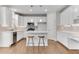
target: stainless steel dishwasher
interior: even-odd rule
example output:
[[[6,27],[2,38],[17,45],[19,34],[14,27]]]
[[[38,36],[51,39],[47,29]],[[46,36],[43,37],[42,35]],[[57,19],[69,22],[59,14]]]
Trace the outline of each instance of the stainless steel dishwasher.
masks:
[[[17,41],[17,32],[13,32],[13,43],[14,45]]]

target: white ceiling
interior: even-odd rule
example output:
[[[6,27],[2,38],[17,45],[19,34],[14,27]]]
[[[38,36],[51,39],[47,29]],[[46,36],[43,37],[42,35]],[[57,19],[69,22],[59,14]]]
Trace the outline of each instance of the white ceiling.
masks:
[[[8,7],[16,9],[16,12],[27,14],[42,14],[51,12],[55,12],[59,11],[65,7],[67,6],[63,5],[33,5],[33,7],[30,6],[32,5],[9,5]],[[44,10],[47,9],[47,12]],[[32,11],[29,10],[33,9],[32,10]],[[41,6],[41,7],[40,8],[40,6]]]

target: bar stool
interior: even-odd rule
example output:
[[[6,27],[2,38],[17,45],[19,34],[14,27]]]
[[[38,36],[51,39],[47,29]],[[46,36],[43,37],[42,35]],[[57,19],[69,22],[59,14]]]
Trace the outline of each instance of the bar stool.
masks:
[[[41,43],[40,42],[42,38],[43,46],[45,46],[45,44],[44,40],[45,36],[37,36],[39,37],[39,41],[38,45],[39,47]]]
[[[34,45],[34,39],[33,41],[34,36],[28,36],[28,45],[31,38],[32,42],[33,47]]]
[[[29,43],[31,39],[32,41],[32,45],[33,51],[31,50],[33,53],[34,51],[34,39],[33,41],[34,37],[34,36],[31,35],[26,37],[28,37],[28,43],[27,41],[28,47],[29,49]],[[28,50],[28,52],[29,52],[29,51]]]

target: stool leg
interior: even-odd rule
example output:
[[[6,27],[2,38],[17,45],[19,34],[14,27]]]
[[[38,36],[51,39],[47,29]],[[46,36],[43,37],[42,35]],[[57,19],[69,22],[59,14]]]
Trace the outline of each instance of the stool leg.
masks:
[[[42,38],[44,47],[45,47],[45,43],[44,38]]]
[[[38,53],[39,51],[40,43],[40,39],[39,37],[38,48]]]
[[[27,47],[27,52],[29,52],[29,50],[28,50],[29,48],[29,44],[30,38],[28,38]]]
[[[40,46],[40,37],[39,40],[38,46]]]
[[[28,43],[27,43],[29,46],[29,42],[30,38],[28,38]]]
[[[34,41],[32,37],[32,44],[34,47]]]
[[[43,42],[44,52],[45,54],[45,38],[42,38]]]
[[[32,37],[32,43],[33,47],[32,45],[33,49],[33,53],[34,51],[34,41]]]

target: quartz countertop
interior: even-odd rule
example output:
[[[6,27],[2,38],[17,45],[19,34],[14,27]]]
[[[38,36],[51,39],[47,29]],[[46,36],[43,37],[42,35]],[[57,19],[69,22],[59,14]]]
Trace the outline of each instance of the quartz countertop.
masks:
[[[75,35],[79,35],[79,31],[74,31],[70,30],[72,31],[63,30],[61,31],[57,31],[59,32],[63,32],[70,33]]]
[[[63,30],[64,31],[59,31],[57,32],[62,32],[70,34],[69,38],[73,40],[79,41],[79,32],[77,31],[71,31],[73,30],[69,31]]]
[[[12,32],[16,32],[25,31],[25,28],[18,28],[14,29],[9,27],[1,27],[0,30],[0,32],[7,32],[5,31]]]
[[[47,33],[47,31],[27,31],[27,33]]]
[[[27,34],[30,33],[47,33],[47,31],[26,31],[27,30],[24,28],[19,28],[15,29],[9,28],[0,28],[0,32],[7,32],[5,31],[10,32],[24,32],[25,30]]]

